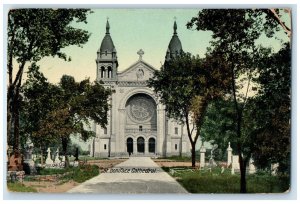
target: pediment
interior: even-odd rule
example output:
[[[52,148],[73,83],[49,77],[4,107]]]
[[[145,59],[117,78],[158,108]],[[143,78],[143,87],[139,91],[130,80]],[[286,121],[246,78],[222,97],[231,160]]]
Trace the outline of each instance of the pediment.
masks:
[[[152,78],[154,73],[156,70],[156,69],[147,63],[142,60],[140,60],[138,61],[123,71],[118,73],[118,81],[146,81],[150,78]]]

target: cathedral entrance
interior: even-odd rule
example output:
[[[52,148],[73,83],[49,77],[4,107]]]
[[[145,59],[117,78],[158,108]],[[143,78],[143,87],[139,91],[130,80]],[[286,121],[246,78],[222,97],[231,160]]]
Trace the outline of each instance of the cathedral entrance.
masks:
[[[150,138],[148,142],[148,147],[149,145],[148,149],[149,153],[155,153],[155,139],[154,138]]]
[[[128,138],[126,144],[127,142],[127,151],[129,154],[130,156],[133,152],[133,139],[132,138]]]
[[[145,142],[143,137],[139,137],[137,140],[137,152],[140,153],[144,153],[145,151]]]
[[[132,146],[132,154],[135,155],[139,154],[143,154],[143,156],[149,156],[156,152],[157,119],[157,106],[155,100],[151,96],[144,93],[137,93],[128,98],[125,106],[126,108],[125,134],[125,138],[132,138],[129,140],[125,140],[127,148],[128,153]]]

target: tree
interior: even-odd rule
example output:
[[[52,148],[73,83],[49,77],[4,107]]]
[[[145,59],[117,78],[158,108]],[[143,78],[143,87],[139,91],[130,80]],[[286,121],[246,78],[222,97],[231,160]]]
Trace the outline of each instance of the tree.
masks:
[[[228,73],[226,65],[222,66],[223,64],[220,58],[208,56],[204,59],[200,59],[199,57],[195,57],[188,53],[180,53],[182,54],[166,62],[160,71],[156,71],[153,78],[149,80],[148,85],[157,93],[160,98],[162,103],[166,106],[166,112],[169,118],[173,118],[185,124],[189,140],[191,145],[192,161],[192,166],[195,167],[195,157],[196,159],[195,149],[196,143],[198,139],[206,110],[210,100],[220,96],[225,92],[229,81],[228,76],[220,73],[224,72]]]
[[[253,155],[256,165],[262,168],[267,168],[269,169],[272,163],[279,163],[279,171],[283,173],[288,173],[290,168],[291,136],[290,138],[291,132],[291,52],[289,42],[277,53],[271,54],[267,51],[265,57],[261,64],[259,73],[260,73],[256,80],[260,85],[258,95],[254,98],[253,102],[256,108],[251,111],[251,115],[255,122],[255,126],[256,128],[253,134],[253,140],[255,144],[253,148]]]
[[[236,145],[233,138],[237,137],[236,136],[234,118],[235,114],[234,113],[234,105],[230,98],[226,99],[222,98],[218,98],[220,99],[213,100],[208,106],[205,116],[203,125],[200,134],[203,141],[209,141],[214,140],[214,144],[218,144],[218,148],[222,153],[219,157],[219,159],[224,159],[225,153],[228,146],[228,142],[231,142],[231,147],[236,147]]]
[[[19,151],[19,122],[20,90],[22,78],[26,63],[38,62],[42,58],[48,56],[56,56],[65,60],[68,58],[66,54],[61,51],[61,49],[70,45],[75,45],[80,46],[88,41],[89,35],[87,31],[73,27],[69,24],[76,19],[76,22],[86,22],[87,13],[91,12],[87,9],[13,9],[8,12],[8,27],[7,68],[9,78],[8,82],[7,101],[7,128],[8,144],[13,145],[15,153]],[[12,137],[12,127],[14,129]],[[14,73],[16,73],[15,78]]]
[[[30,69],[29,78],[23,87],[24,93],[24,107],[26,107],[24,114],[26,117],[24,118],[25,126],[30,127],[24,130],[28,134],[37,142],[45,147],[51,143],[61,141],[63,153],[66,157],[66,165],[68,165],[67,148],[70,141],[70,134],[80,134],[81,139],[85,141],[96,134],[88,128],[91,119],[103,127],[105,127],[107,123],[107,113],[110,107],[108,102],[111,91],[105,88],[98,82],[92,83],[87,79],[77,83],[72,76],[64,75],[58,85],[54,85],[47,82],[43,76],[38,70],[38,68]],[[37,105],[37,108],[41,107],[41,111],[39,108],[38,110],[30,108],[32,104]],[[45,97],[47,97],[47,104],[44,106]],[[30,120],[35,116],[37,120]]]
[[[237,150],[239,158],[241,176],[240,187],[240,193],[246,193],[246,166],[251,156],[251,150],[249,147],[249,135],[242,132],[242,128],[244,116],[244,112],[248,103],[248,94],[250,86],[249,85],[252,80],[259,65],[260,56],[259,55],[261,48],[255,44],[257,40],[263,32],[269,37],[273,37],[275,32],[279,27],[278,23],[268,15],[265,14],[265,10],[239,9],[220,9],[216,10],[210,9],[204,9],[199,12],[197,17],[192,18],[190,22],[186,25],[189,29],[196,25],[196,30],[212,31],[212,39],[211,44],[212,48],[208,50],[211,55],[223,55],[224,63],[227,63],[231,71],[231,90],[235,113],[236,134]],[[247,82],[239,83],[242,76],[246,76]],[[241,94],[241,88],[246,88],[245,94]]]
[[[25,142],[29,137],[35,145],[42,153],[47,151],[46,150],[49,146],[53,146],[57,143],[59,143],[56,138],[46,135],[41,136],[36,134],[40,129],[42,125],[41,121],[45,120],[47,116],[54,108],[60,105],[59,97],[61,93],[59,87],[48,82],[47,78],[39,71],[39,67],[34,63],[28,68],[27,78],[26,82],[22,85],[21,90],[22,99],[20,103],[20,116],[21,120],[20,127],[20,133],[22,137]]]

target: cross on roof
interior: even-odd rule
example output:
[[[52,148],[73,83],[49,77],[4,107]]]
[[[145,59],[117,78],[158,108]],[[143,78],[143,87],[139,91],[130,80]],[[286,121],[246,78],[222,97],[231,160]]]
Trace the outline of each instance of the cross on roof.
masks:
[[[141,48],[137,53],[139,56],[139,60],[142,60],[142,56],[144,53],[144,52]]]

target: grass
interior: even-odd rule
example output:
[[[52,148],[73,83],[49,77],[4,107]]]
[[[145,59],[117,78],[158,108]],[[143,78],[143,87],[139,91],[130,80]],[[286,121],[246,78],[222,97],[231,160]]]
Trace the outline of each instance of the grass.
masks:
[[[16,183],[8,182],[7,185],[9,191],[16,192],[37,192],[37,190],[36,189],[32,187],[28,187],[21,183],[15,182]]]
[[[71,172],[63,177],[61,178],[64,180],[73,180],[76,182],[81,183],[94,177],[98,175],[99,175],[99,167],[96,165],[84,165],[73,169]]]
[[[191,193],[240,193],[240,175],[231,175],[229,169],[226,169],[222,175],[220,168],[215,168],[211,170],[211,172],[207,169],[202,171],[196,170],[193,171],[189,170],[178,171],[171,176],[176,177],[178,181],[185,189]],[[263,175],[247,175],[247,189],[248,193],[282,193],[288,190],[290,186],[290,182],[289,177],[285,176],[272,176],[268,174]],[[167,173],[171,168],[167,169]]]
[[[38,174],[41,175],[50,175],[63,174],[67,172],[69,172],[76,168],[77,167],[71,167],[67,168],[58,169],[52,168],[44,168],[40,170],[39,170]]]

